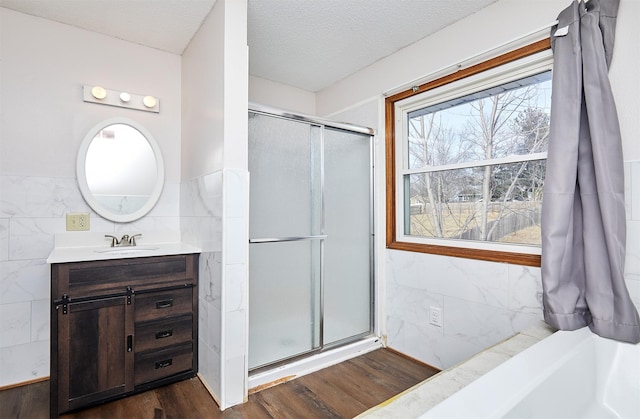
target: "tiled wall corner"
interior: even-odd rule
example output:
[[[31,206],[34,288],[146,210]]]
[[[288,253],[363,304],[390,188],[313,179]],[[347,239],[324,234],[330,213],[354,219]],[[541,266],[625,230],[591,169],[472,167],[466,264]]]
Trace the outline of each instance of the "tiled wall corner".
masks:
[[[219,400],[222,390],[221,375],[222,349],[222,306],[221,302],[222,284],[222,266],[221,261],[222,257],[220,252],[207,252],[200,255],[199,273],[199,373]]]
[[[516,333],[541,318],[541,301],[539,304],[539,270],[512,266],[505,264],[398,251],[387,251],[387,270],[386,305],[387,337],[389,346],[439,368],[447,368]],[[429,324],[429,310],[431,306],[442,308],[443,327],[439,327]]]
[[[201,247],[199,289],[199,364],[200,374],[214,393],[223,408],[240,403],[246,398],[248,318],[248,172],[244,170],[224,169],[188,182],[183,182],[181,196],[181,232],[183,241]]]
[[[225,367],[223,371],[224,395],[223,408],[243,402],[247,395],[248,353],[248,287],[249,191],[249,175],[246,170],[234,169],[225,169],[223,182],[224,186],[223,232],[223,340],[224,344],[222,361]]]
[[[221,371],[222,353],[222,291],[223,269],[222,240],[223,175],[220,170],[182,183],[180,194],[180,228],[182,241],[200,248],[201,252],[199,260],[199,325],[198,356],[199,374],[219,401],[222,393]]]

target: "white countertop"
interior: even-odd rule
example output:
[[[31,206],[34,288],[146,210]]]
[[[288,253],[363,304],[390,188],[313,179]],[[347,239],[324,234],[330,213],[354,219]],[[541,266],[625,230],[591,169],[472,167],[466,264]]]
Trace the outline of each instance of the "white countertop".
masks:
[[[46,262],[50,264],[59,263],[115,259],[158,256],[200,253],[200,248],[180,242],[175,234],[160,235],[156,234],[142,234],[141,238],[136,238],[137,246],[115,247],[110,247],[110,241],[103,236],[107,234],[112,234],[120,238],[123,234],[103,233],[63,233],[55,236],[55,245]],[[131,233],[130,236],[138,233]]]

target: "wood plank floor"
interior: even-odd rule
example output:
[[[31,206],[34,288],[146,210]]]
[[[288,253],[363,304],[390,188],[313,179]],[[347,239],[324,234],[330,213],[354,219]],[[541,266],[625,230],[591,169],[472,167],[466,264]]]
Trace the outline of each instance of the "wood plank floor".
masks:
[[[62,416],[63,419],[94,419],[131,418],[168,419],[208,418],[243,419],[280,418],[351,418],[386,400],[437,373],[436,369],[407,358],[391,350],[380,349],[302,377],[261,391],[249,396],[249,402],[221,412],[197,377],[126,398]],[[6,390],[0,392],[0,419],[26,418],[31,419],[48,418],[49,381],[38,383]]]

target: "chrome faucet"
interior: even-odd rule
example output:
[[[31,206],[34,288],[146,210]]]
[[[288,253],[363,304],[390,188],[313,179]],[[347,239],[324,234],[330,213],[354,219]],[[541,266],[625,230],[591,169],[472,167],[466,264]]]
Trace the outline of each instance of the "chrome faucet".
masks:
[[[128,240],[130,246],[136,246],[136,242],[135,238],[137,237],[141,237],[142,234],[135,234],[131,236],[130,236]]]
[[[136,246],[136,242],[135,238],[141,236],[141,234],[135,234],[131,236],[125,234],[119,239],[112,235],[105,234],[105,238],[111,238],[111,247],[121,247]]]

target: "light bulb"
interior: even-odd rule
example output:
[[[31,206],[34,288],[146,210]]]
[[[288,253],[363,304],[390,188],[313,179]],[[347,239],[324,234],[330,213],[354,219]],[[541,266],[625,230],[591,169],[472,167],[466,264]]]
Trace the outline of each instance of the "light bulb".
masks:
[[[147,108],[151,108],[155,107],[157,103],[157,99],[155,97],[151,96],[145,96],[143,99],[143,103]]]
[[[102,87],[98,86],[94,86],[91,91],[92,95],[97,99],[103,99],[105,98],[107,94],[106,90]]]

